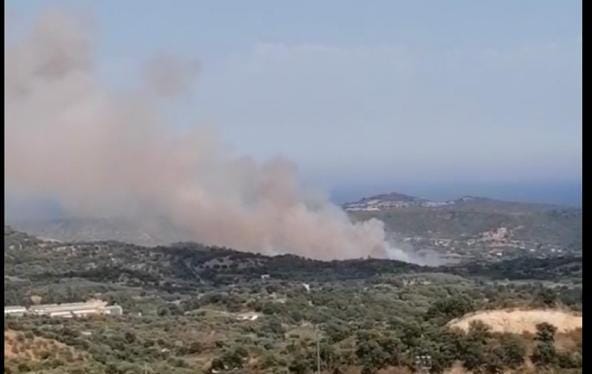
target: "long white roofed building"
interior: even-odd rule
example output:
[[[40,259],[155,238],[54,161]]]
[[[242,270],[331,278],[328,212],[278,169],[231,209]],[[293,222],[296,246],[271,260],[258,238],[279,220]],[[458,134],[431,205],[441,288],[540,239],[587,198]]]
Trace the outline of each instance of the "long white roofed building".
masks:
[[[90,300],[86,302],[74,303],[35,305],[27,309],[25,307],[15,306],[5,307],[5,315],[17,315],[30,314],[42,316],[59,317],[69,318],[76,317],[82,317],[92,315],[121,315],[123,312],[121,306],[117,305],[107,306],[107,302],[100,300]]]

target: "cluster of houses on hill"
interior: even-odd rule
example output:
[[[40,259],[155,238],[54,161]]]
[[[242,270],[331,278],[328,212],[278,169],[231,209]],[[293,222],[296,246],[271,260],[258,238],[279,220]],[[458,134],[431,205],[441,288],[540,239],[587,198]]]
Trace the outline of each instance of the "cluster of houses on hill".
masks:
[[[90,300],[86,302],[76,303],[50,304],[40,305],[34,305],[28,308],[21,306],[5,306],[4,312],[4,316],[16,316],[31,315],[57,317],[71,318],[74,317],[82,317],[92,315],[121,315],[123,312],[122,307],[118,305],[107,306],[107,302],[100,300]]]

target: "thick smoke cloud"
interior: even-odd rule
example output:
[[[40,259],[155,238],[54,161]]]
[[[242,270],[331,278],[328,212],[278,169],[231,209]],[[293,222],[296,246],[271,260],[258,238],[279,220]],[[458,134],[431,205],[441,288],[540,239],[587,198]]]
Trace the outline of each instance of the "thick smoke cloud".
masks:
[[[174,97],[188,93],[191,93],[191,89],[200,70],[200,66],[198,62],[193,60],[183,60],[169,54],[162,53],[156,56],[146,64],[144,77],[147,83],[147,88],[151,89],[154,93],[163,97]]]
[[[57,200],[69,215],[92,217],[126,217],[133,220],[152,221],[167,220],[199,242],[270,254],[291,253],[318,259],[338,259],[370,256],[408,258],[386,243],[382,222],[375,220],[353,224],[341,209],[317,194],[307,192],[299,183],[295,166],[287,160],[275,159],[260,164],[247,157],[238,157],[210,132],[196,129],[181,134],[172,130],[158,111],[158,95],[113,92],[98,79],[95,70],[91,34],[73,19],[59,13],[45,14],[27,35],[5,48],[5,174],[7,191],[22,198],[51,198]],[[147,70],[149,84],[162,95],[172,96],[189,88],[189,78],[195,78],[198,66],[193,63],[181,64],[168,58],[159,58]]]

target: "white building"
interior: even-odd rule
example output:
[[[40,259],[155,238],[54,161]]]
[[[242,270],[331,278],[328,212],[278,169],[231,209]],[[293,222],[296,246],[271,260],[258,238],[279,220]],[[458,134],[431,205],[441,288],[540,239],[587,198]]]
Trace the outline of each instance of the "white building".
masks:
[[[62,317],[67,318],[78,317],[82,317],[90,315],[100,315],[104,314],[111,315],[120,315],[123,313],[121,306],[115,305],[111,306],[107,306],[107,302],[100,300],[90,300],[83,303],[50,304],[31,306],[28,311],[28,313],[39,315],[46,315],[52,317]]]
[[[5,316],[11,315],[14,316],[23,316],[26,312],[27,311],[25,307],[21,306],[5,306],[4,313]]]
[[[260,315],[258,313],[252,312],[248,312],[246,313],[242,313],[237,315],[236,318],[237,320],[242,321],[254,321],[258,319]]]

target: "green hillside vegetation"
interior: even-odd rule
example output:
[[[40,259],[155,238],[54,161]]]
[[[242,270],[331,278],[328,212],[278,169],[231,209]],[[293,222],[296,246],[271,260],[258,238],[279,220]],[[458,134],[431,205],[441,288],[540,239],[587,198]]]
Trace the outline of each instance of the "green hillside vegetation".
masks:
[[[581,309],[581,283],[577,279],[579,258],[551,258],[526,273],[521,262],[507,268],[493,263],[430,268],[395,261],[370,259],[324,262],[289,256],[270,257],[189,243],[149,248],[115,242],[77,243],[46,242],[5,227],[5,305],[79,301],[95,297],[123,306],[125,315],[66,320],[41,317],[7,318],[5,327],[25,340],[44,339],[57,342],[76,354],[70,359],[68,355],[42,357],[35,361],[18,354],[4,361],[6,373],[200,373],[312,373],[316,367],[316,339],[318,335],[323,373],[374,373],[383,368],[416,369],[416,356],[430,355],[432,372],[438,373],[459,363],[466,368],[494,373],[501,369],[523,369],[532,364],[534,372],[546,369],[581,371],[581,332],[566,334],[553,333],[553,341],[532,336],[493,333],[483,326],[474,326],[468,334],[450,330],[445,323],[472,311],[508,307]],[[240,320],[244,312],[258,317],[253,320]]]
[[[350,212],[351,216],[357,220],[366,220],[370,218],[377,218],[383,221],[387,231],[398,233],[405,236],[428,236],[442,238],[472,237],[484,232],[500,227],[514,228],[514,238],[519,240],[534,241],[556,244],[567,244],[574,247],[581,247],[581,210],[569,208],[550,208],[543,206],[515,203],[472,202],[458,203],[453,206],[433,207],[405,207],[382,211],[360,212]]]

